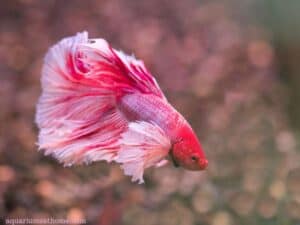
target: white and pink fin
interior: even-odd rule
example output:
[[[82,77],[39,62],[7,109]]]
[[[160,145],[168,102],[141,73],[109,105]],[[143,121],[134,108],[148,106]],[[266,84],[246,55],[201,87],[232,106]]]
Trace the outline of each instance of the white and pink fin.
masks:
[[[132,181],[137,181],[140,183],[144,183],[143,176],[144,170],[149,167],[157,165],[160,162],[167,156],[171,146],[170,140],[165,134],[161,128],[154,124],[146,122],[130,122],[129,125],[128,130],[121,135],[121,148],[115,161],[122,164],[121,168],[122,167],[126,175],[132,176]]]
[[[87,163],[98,160],[105,160],[109,162],[113,161],[119,148],[119,142],[120,136],[127,128],[128,122],[116,108],[115,105],[116,98],[114,90],[101,85],[100,83],[90,77],[90,66],[81,62],[80,58],[85,57],[82,52],[78,51],[79,46],[89,42],[86,31],[73,37],[65,38],[49,50],[45,58],[42,73],[42,94],[37,105],[36,122],[40,129],[38,141],[39,148],[44,150],[46,155],[51,155],[66,165]]]

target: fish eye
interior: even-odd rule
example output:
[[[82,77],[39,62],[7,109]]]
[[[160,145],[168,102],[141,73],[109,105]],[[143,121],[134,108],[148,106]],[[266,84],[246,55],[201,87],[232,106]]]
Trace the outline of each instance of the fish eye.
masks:
[[[191,156],[191,160],[195,162],[199,159],[195,156]]]

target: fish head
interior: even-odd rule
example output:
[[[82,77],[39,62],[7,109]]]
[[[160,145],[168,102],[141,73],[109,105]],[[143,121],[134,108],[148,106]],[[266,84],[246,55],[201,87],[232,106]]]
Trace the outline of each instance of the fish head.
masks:
[[[193,131],[189,127],[181,130],[177,138],[173,143],[170,153],[171,158],[175,166],[181,166],[189,170],[203,170],[207,168],[208,164],[208,160],[207,160],[204,152],[201,145]]]

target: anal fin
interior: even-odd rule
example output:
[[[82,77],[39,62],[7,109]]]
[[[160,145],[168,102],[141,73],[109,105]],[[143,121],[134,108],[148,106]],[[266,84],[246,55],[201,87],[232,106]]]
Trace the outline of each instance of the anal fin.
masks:
[[[143,174],[145,169],[155,165],[162,160],[167,156],[171,145],[169,138],[165,134],[161,128],[151,123],[145,122],[130,122],[128,128],[128,130],[121,135],[121,146],[115,161],[122,164],[121,166],[124,171],[126,175],[132,176],[132,181],[139,181],[139,183],[143,183]]]

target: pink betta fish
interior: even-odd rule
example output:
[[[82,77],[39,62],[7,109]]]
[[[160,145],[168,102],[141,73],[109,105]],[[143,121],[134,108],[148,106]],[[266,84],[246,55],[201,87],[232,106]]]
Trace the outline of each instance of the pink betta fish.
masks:
[[[37,105],[36,122],[40,130],[38,143],[40,149],[44,150],[46,155],[52,155],[66,166],[103,160],[110,162],[120,163],[126,175],[132,176],[132,180],[143,184],[143,174],[145,169],[152,166],[158,167],[164,165],[169,155],[175,166],[181,166],[190,170],[202,170],[207,167],[208,162],[197,138],[191,127],[184,117],[171,106],[162,92],[155,79],[145,67],[143,62],[114,49],[103,39],[89,39],[86,31],[71,37],[65,38],[51,48],[46,55],[44,62],[41,81],[42,85],[42,94]]]

